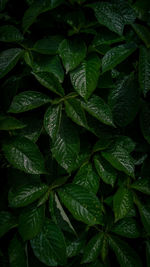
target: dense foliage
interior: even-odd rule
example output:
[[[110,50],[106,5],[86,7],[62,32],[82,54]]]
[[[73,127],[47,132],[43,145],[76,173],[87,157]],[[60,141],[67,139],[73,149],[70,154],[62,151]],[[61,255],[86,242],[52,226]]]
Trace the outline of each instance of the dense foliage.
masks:
[[[0,45],[1,49],[0,58],[1,97],[0,124],[0,134],[1,146],[0,155],[2,172],[1,177],[0,212],[0,267],[19,267],[66,266],[109,267],[113,266],[130,267],[150,266],[150,113],[150,9],[149,0],[111,0],[96,1],[84,0],[0,0]]]

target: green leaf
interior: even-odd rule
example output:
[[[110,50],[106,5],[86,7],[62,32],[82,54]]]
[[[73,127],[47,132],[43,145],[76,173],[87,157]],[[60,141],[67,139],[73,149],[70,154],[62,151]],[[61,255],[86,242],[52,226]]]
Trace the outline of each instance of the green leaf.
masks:
[[[10,241],[10,242],[8,250],[9,258],[9,266],[12,267],[19,267],[19,266],[23,267],[27,267],[28,265],[27,261],[27,257],[25,249],[25,246],[21,240],[16,236]]]
[[[13,166],[14,167],[28,173],[35,174],[41,174],[46,173],[45,167],[44,164],[44,159],[38,147],[38,146],[28,139],[24,137],[15,137],[17,138],[12,138],[3,144],[3,150],[6,158]]]
[[[117,234],[118,235],[123,236],[129,238],[136,238],[140,237],[141,232],[140,229],[140,228],[136,220],[137,219],[129,218],[125,218],[121,220],[120,220],[115,224],[114,225],[111,230],[113,232]]]
[[[77,99],[69,99],[65,101],[65,109],[67,116],[71,118],[72,120],[73,121],[79,125],[86,128],[87,127],[87,123],[86,116],[84,110],[81,105],[81,102]]]
[[[86,55],[86,47],[85,43],[81,40],[80,39],[68,40],[66,39],[62,41],[59,47],[59,54],[62,60],[64,66],[66,70],[66,74],[67,73],[70,71],[71,71],[77,67],[85,57]]]
[[[81,104],[83,108],[93,116],[103,123],[107,125],[114,126],[112,115],[111,111],[109,107],[104,101],[103,99],[96,95],[92,95],[92,97],[86,102],[82,101]]]
[[[96,142],[93,148],[93,152],[95,152],[99,151],[104,150],[109,147],[109,146],[112,142],[112,136],[108,134],[105,134],[101,135],[100,139]]]
[[[115,221],[117,221],[125,217],[129,212],[132,209],[133,205],[133,198],[132,193],[129,189],[121,187],[117,190],[117,191],[113,197],[113,208],[115,216]]]
[[[132,188],[143,193],[147,195],[150,195],[150,181],[149,177],[144,177],[146,178],[142,177],[144,178],[139,177],[138,181],[137,179],[133,184],[132,182],[131,188]]]
[[[147,48],[150,48],[150,32],[148,28],[143,25],[135,23],[133,24],[132,25],[132,26],[135,31],[139,37],[145,44]]]
[[[50,102],[50,98],[46,95],[40,92],[34,91],[24,91],[14,97],[10,106],[8,110],[8,112],[13,113],[20,113],[28,111],[39,107],[45,104]]]
[[[51,151],[52,151],[53,156],[58,162],[61,166],[69,172],[72,170],[73,166],[79,152],[80,148],[80,141],[77,130],[71,122],[72,121],[69,121],[67,117],[63,116],[61,120],[59,130],[55,139],[52,145]]]
[[[137,205],[140,215],[142,223],[146,232],[150,235],[150,206],[148,205],[143,204],[143,203],[138,200],[135,200],[135,204]]]
[[[17,48],[11,48],[6,50],[5,50],[0,53],[0,78],[4,77],[7,73],[13,69],[19,60],[23,53],[23,49]]]
[[[96,194],[99,188],[99,178],[93,167],[91,163],[87,162],[82,166],[81,167],[78,171],[74,178],[73,183],[76,184],[80,185],[90,191]]]
[[[50,36],[39,40],[35,43],[32,49],[32,50],[42,54],[50,55],[54,55],[58,53],[58,48],[60,44],[63,40],[64,38],[60,35],[53,35],[55,36]]]
[[[100,72],[99,74],[99,71],[101,62],[100,61],[99,57],[96,55],[91,54],[74,70],[70,73],[70,76],[72,84],[74,88],[80,96],[81,96],[86,100],[87,100],[96,88]]]
[[[58,226],[52,222],[48,219],[47,219],[42,230],[35,238],[30,241],[31,243],[32,248],[35,255],[40,261],[49,266],[53,266],[64,265],[66,264],[66,246],[63,234],[62,233]]]
[[[109,243],[111,248],[114,252],[116,255],[118,261],[121,267],[127,267],[125,266],[136,267],[141,267],[142,265],[141,261],[138,255],[130,245],[129,245],[124,241],[120,239],[117,237],[113,236],[109,236]]]
[[[127,58],[135,51],[137,47],[135,43],[129,43],[127,44],[122,44],[118,46],[112,48],[107,52],[106,53],[102,59],[102,71],[105,72],[112,69],[122,62]]]
[[[105,29],[101,28],[103,29],[100,28],[98,33],[94,38],[92,42],[92,46],[96,47],[100,45],[106,45],[104,44],[110,45],[114,43],[120,42],[124,40],[125,38],[122,36],[118,36],[117,34],[110,31],[106,28]]]
[[[22,26],[25,33],[31,25],[35,22],[37,17],[41,14],[45,12],[55,8],[62,3],[63,0],[49,0],[51,1],[45,0],[36,0],[38,1],[34,1],[32,5],[26,10],[24,16],[23,15]]]
[[[37,79],[39,83],[51,91],[59,95],[60,96],[64,96],[64,90],[63,88],[56,77],[55,78],[54,74],[47,72],[42,72],[34,73],[33,71],[32,75],[33,74],[36,79]]]
[[[5,26],[1,26],[0,29],[0,41],[3,42],[21,42],[23,40],[23,36],[17,28],[12,25],[3,25]]]
[[[115,141],[116,146],[120,146],[125,149],[130,153],[133,152],[136,146],[136,144],[131,138],[127,136],[120,135],[118,136],[114,139]]]
[[[8,131],[10,130],[21,129],[25,127],[26,125],[22,122],[15,118],[10,116],[5,116],[1,119],[0,120],[0,130],[8,130]]]
[[[91,192],[90,192],[82,186],[74,184],[69,184],[58,190],[59,197],[62,202],[71,213],[75,219],[83,222],[89,225],[102,224],[102,208],[98,198]]]
[[[16,218],[9,212],[7,211],[0,211],[0,238],[11,229],[17,226]]]
[[[35,237],[40,231],[42,227],[44,220],[44,205],[43,205],[39,207],[35,204],[28,207],[24,208],[22,212],[20,213],[19,220],[18,230],[20,234],[24,241],[29,240]]]
[[[27,185],[23,185],[16,188],[11,188],[8,195],[8,199],[10,207],[16,208],[20,207],[24,207],[33,202],[39,198],[48,190],[48,186],[44,184],[25,184]]]
[[[85,242],[85,239],[81,237],[82,238],[78,238],[74,240],[69,242],[68,240],[67,245],[67,257],[70,258],[75,256],[78,255],[84,246]]]
[[[106,151],[101,152],[102,156],[115,168],[120,171],[122,171],[128,175],[132,177],[134,177],[134,163],[133,159],[130,155],[128,151],[121,146],[115,145],[115,144],[108,150],[104,150]]]
[[[82,263],[88,263],[93,261],[97,259],[100,253],[102,247],[103,239],[104,237],[102,233],[98,233],[98,234],[91,238],[87,245],[86,246],[84,250],[83,256],[81,262]]]
[[[95,155],[97,156],[94,156],[94,161],[95,167],[97,171],[98,174],[105,183],[109,184],[113,187],[115,183],[117,177],[117,173],[115,169],[103,158],[99,155]]]
[[[140,86],[144,95],[145,97],[146,95],[150,89],[150,50],[145,48],[146,47],[142,46],[140,47],[139,64],[139,80]]]
[[[149,118],[150,114],[150,107],[149,103],[145,103],[147,102],[143,103],[140,115],[140,127],[143,135],[147,142],[150,144],[150,122]]]
[[[138,111],[139,105],[139,96],[138,85],[133,75],[132,74],[128,76],[124,76],[123,79],[119,80],[115,88],[113,88],[109,96],[109,100],[108,103],[112,110],[114,121],[114,123],[120,126],[121,127],[123,127],[127,125],[133,121]]]
[[[44,116],[44,126],[46,131],[50,137],[54,140],[56,137],[59,130],[60,125],[61,121],[62,110],[62,106],[60,105],[56,105],[58,106],[50,106],[47,110]]]

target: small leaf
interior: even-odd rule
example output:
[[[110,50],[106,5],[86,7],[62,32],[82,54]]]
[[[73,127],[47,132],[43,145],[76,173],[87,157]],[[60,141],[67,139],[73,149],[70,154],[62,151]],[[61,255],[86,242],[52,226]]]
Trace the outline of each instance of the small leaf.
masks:
[[[82,166],[81,167],[75,176],[73,182],[75,184],[81,185],[81,186],[86,188],[88,190],[96,194],[98,190],[99,186],[99,178],[97,174],[92,166],[92,164],[87,162],[87,163]]]
[[[18,230],[20,234],[24,241],[29,240],[35,237],[40,231],[42,227],[44,220],[44,206],[37,207],[37,205],[34,205],[26,207],[20,214],[19,219],[19,221]]]
[[[4,119],[0,119],[0,130],[5,130],[9,131],[10,130],[21,129],[25,127],[26,125],[22,122],[15,118],[14,117],[7,116],[5,117],[2,118]]]
[[[39,107],[45,104],[50,102],[50,98],[46,95],[40,92],[34,91],[25,91],[19,94],[14,97],[10,106],[8,112],[13,113],[20,113],[28,111]]]
[[[84,250],[83,256],[81,262],[82,263],[88,263],[93,261],[97,259],[100,253],[102,247],[103,239],[104,237],[102,233],[98,233],[98,234],[91,238],[91,239],[88,243]]]
[[[60,44],[64,38],[60,35],[53,35],[55,36],[50,36],[39,40],[35,43],[32,49],[33,50],[39,53],[49,55],[54,55],[58,53],[58,48]]]
[[[4,50],[4,51],[0,53],[0,78],[1,78],[6,75],[6,74],[14,68],[20,58],[23,54],[23,51],[25,50],[18,48],[9,48],[11,49]]]
[[[150,144],[150,122],[149,118],[150,114],[150,107],[149,103],[145,103],[147,102],[143,103],[140,115],[140,125],[142,133],[147,142]]]
[[[53,140],[55,139],[59,130],[60,125],[61,121],[62,106],[60,105],[56,105],[58,106],[50,106],[47,110],[44,116],[44,126],[46,131],[50,136]]]
[[[121,220],[120,220],[115,224],[114,225],[111,230],[113,232],[117,234],[118,235],[123,236],[129,238],[136,238],[140,237],[141,232],[140,229],[139,225],[138,225],[136,220],[132,218],[125,218]]]
[[[99,76],[100,62],[101,64],[99,57],[96,55],[91,54],[88,58],[87,58],[74,70],[70,73],[70,76],[72,84],[74,88],[80,96],[81,96],[86,100],[87,100],[96,88]]]
[[[35,255],[40,261],[49,266],[56,266],[63,265],[63,267],[66,263],[66,246],[64,237],[59,227],[48,219],[47,219],[42,230],[35,238],[30,241],[31,243],[32,248]]]
[[[140,86],[144,95],[145,97],[146,95],[150,89],[150,50],[145,48],[146,47],[142,46],[140,47],[139,64],[139,80]]]
[[[81,105],[81,102],[77,99],[69,99],[65,101],[65,109],[67,116],[71,118],[74,122],[83,127],[87,127],[86,115],[85,114],[84,110]]]
[[[107,52],[106,53],[102,59],[102,71],[105,72],[112,69],[122,62],[128,57],[135,51],[137,47],[136,44],[132,43],[127,43],[129,44],[122,44],[118,46],[112,48]]]
[[[11,229],[17,226],[16,218],[9,212],[5,211],[0,211],[0,238]]]
[[[51,91],[59,95],[60,96],[64,96],[64,90],[63,88],[56,77],[55,78],[54,74],[47,72],[42,72],[34,73],[34,72],[32,73],[39,82],[42,85]]]
[[[132,26],[135,31],[139,37],[145,44],[147,48],[150,48],[150,32],[148,28],[143,25],[135,23],[133,24],[132,25]]]
[[[140,259],[138,255],[134,250],[133,248],[129,246],[126,242],[122,240],[117,237],[113,236],[109,236],[109,242],[110,246],[116,255],[118,261],[121,267],[127,267],[125,266],[136,267],[142,267],[142,264]]]
[[[53,156],[58,162],[61,166],[69,172],[72,170],[73,166],[79,152],[80,148],[80,141],[77,130],[71,122],[72,121],[69,121],[67,117],[63,116],[61,120],[59,131],[52,145],[52,149],[51,149]]]
[[[93,116],[103,123],[107,125],[114,126],[113,121],[112,115],[111,111],[109,107],[104,101],[103,99],[96,95],[92,95],[92,97],[86,102],[81,102],[82,107]]]
[[[44,159],[38,147],[38,146],[28,139],[24,137],[15,137],[17,138],[12,138],[3,144],[3,149],[6,159],[16,168],[28,173],[35,174],[39,174],[46,173],[45,167],[44,164]]]
[[[69,184],[58,190],[58,193],[61,201],[72,214],[75,219],[83,222],[89,225],[102,224],[102,208],[98,198],[91,192],[90,192],[82,186],[74,184]]]
[[[23,185],[17,188],[14,188],[10,189],[8,196],[9,205],[14,208],[23,207],[24,207],[33,202],[39,198],[48,190],[48,186],[44,184],[39,184],[35,185],[31,184],[25,184],[27,185]]]
[[[104,159],[99,155],[95,155],[97,156],[94,156],[94,161],[95,167],[97,171],[97,172],[101,178],[105,183],[109,184],[113,187],[115,183],[117,177],[117,173],[115,169]]]
[[[117,192],[115,194],[113,198],[113,206],[115,217],[115,221],[117,221],[125,217],[129,212],[132,209],[133,205],[133,201],[132,192],[126,188],[119,188]]]
[[[70,70],[71,71],[77,67],[85,57],[86,55],[86,48],[85,43],[81,40],[77,39],[71,40],[69,40],[66,39],[62,41],[59,47],[59,54],[62,60],[64,66],[66,70],[66,72],[67,74]]]
[[[0,41],[3,42],[21,42],[23,40],[23,36],[17,28],[12,25],[3,25],[5,26],[1,26],[0,29]]]
[[[150,195],[150,181],[149,177],[144,178],[143,176],[143,178],[139,177],[138,181],[137,179],[133,184],[132,182],[131,188],[132,188],[143,193],[147,195]]]
[[[25,249],[25,246],[17,236],[15,236],[10,242],[8,250],[9,257],[9,261],[10,267],[20,267],[18,266],[24,267],[28,267],[27,257]]]

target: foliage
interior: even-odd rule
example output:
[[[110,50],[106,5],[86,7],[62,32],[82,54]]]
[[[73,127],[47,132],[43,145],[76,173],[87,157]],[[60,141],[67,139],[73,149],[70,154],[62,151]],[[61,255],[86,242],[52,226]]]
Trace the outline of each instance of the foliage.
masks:
[[[0,249],[0,265],[14,267],[70,266],[109,267],[113,266],[130,267],[150,266],[150,102],[150,6],[148,0],[105,0],[101,1],[83,0],[0,0],[0,45],[1,49],[0,58],[1,100],[0,117],[0,133],[1,147],[0,154],[1,164],[0,227],[1,244]]]

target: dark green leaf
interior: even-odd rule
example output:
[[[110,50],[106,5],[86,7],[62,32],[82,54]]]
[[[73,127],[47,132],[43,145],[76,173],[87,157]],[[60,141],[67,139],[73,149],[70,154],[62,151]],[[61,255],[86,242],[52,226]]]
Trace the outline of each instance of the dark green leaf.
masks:
[[[26,206],[31,203],[38,199],[39,198],[48,190],[48,186],[44,184],[36,184],[38,185],[30,184],[26,184],[28,185],[23,185],[17,188],[14,188],[10,189],[8,197],[9,205],[14,208],[22,207]]]
[[[24,123],[13,117],[7,116],[2,117],[4,118],[0,118],[0,130],[10,130],[21,129],[25,127],[26,125]]]
[[[143,46],[140,47],[139,65],[139,80],[140,86],[144,95],[145,97],[146,95],[150,89],[150,50],[147,49]]]
[[[58,53],[58,48],[60,44],[64,38],[60,35],[56,35],[54,36],[50,36],[46,38],[38,40],[34,45],[33,48],[33,50],[39,53],[49,55],[54,55]]]
[[[35,238],[31,240],[31,244],[33,251],[35,255],[40,261],[49,266],[53,266],[64,265],[66,264],[66,246],[63,234],[62,233],[58,226],[56,225],[48,219],[47,219],[42,230]]]
[[[150,206],[148,205],[143,204],[143,203],[138,200],[135,201],[135,202],[138,208],[141,218],[141,220],[146,231],[150,236]]]
[[[3,25],[5,26],[1,26],[0,29],[0,41],[5,42],[21,42],[23,40],[23,36],[17,28],[12,25]]]
[[[141,110],[140,117],[140,125],[142,133],[147,142],[150,144],[150,122],[149,118],[150,114],[150,107],[148,103],[144,103]]]
[[[111,230],[113,232],[121,236],[123,236],[129,238],[137,238],[139,237],[141,233],[140,228],[136,220],[132,218],[125,218],[119,221],[115,224],[114,225]]]
[[[80,185],[84,187],[88,190],[96,194],[98,190],[99,186],[99,178],[93,167],[91,163],[88,162],[81,166],[81,167],[77,173],[74,178],[73,183]]]
[[[141,176],[139,179],[134,182],[131,186],[131,188],[136,189],[136,190],[141,192],[147,195],[150,195],[150,181],[149,177],[143,178],[145,177],[141,178]]]
[[[17,226],[17,222],[15,217],[9,212],[5,211],[1,211],[0,214],[0,238],[11,229]]]
[[[4,50],[4,51],[0,53],[0,78],[2,78],[4,76],[10,71],[14,68],[20,58],[23,54],[23,49],[17,48],[9,48],[11,49]]]
[[[102,208],[98,198],[91,192],[90,192],[82,186],[74,184],[69,184],[62,188],[58,191],[60,199],[62,202],[72,214],[76,220],[82,221],[83,222],[89,225],[100,224],[102,224]]]
[[[74,88],[80,96],[87,100],[96,88],[99,76],[100,62],[101,64],[99,57],[96,55],[91,54],[88,58],[87,58],[73,71],[70,74],[71,81]]]
[[[143,25],[135,23],[136,24],[132,24],[132,26],[135,31],[139,37],[145,44],[147,48],[150,48],[150,32],[148,28]]]
[[[8,250],[9,256],[9,261],[10,267],[19,267],[19,266],[23,267],[27,267],[28,265],[27,261],[27,257],[25,249],[25,246],[16,235],[10,242]]]
[[[17,137],[15,138],[9,139],[8,141],[3,144],[3,149],[6,159],[16,168],[31,174],[39,174],[46,173],[45,167],[44,164],[44,159],[38,147],[38,146],[28,139],[24,137]]]
[[[146,243],[146,254],[147,266],[149,266],[150,264],[150,240],[147,240]]]

